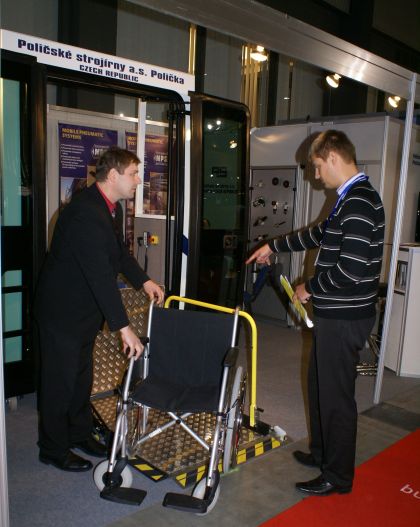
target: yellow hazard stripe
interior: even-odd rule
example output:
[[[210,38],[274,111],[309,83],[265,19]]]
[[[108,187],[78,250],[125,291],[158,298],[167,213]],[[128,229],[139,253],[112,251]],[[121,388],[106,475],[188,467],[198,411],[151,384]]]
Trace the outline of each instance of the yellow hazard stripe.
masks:
[[[236,464],[239,465],[252,458],[262,455],[268,451],[281,446],[281,441],[271,436],[270,438],[255,444],[247,448],[241,449],[237,452]],[[188,486],[189,484],[198,482],[206,475],[207,465],[203,465],[193,470],[180,474],[175,477],[177,483],[184,487]],[[222,460],[220,461],[218,467],[219,472],[222,472],[223,468]]]
[[[247,453],[246,449],[242,449],[237,451],[237,464],[241,464],[244,463],[247,459]]]
[[[152,471],[153,469],[154,468],[149,465],[145,464],[136,464],[135,466],[138,470],[143,471]]]
[[[166,474],[152,466],[146,463],[133,463],[132,466],[134,467],[146,476],[154,480],[154,481],[158,481],[161,479],[166,477]]]
[[[277,439],[273,437],[274,438],[271,438],[272,447],[273,449],[281,446],[281,442]]]
[[[187,475],[188,474],[184,473],[177,476],[176,477],[177,482],[182,486],[185,487],[186,485]]]
[[[202,466],[197,469],[196,480],[197,482],[202,479],[203,475],[204,475],[206,470],[206,466]]]
[[[263,443],[259,443],[257,444],[256,444],[254,448],[255,448],[255,457],[256,457],[263,454],[265,452],[264,448],[264,444]]]
[[[177,483],[184,487],[192,483],[195,483],[201,480],[206,474],[207,469],[207,465],[203,465],[187,473],[183,473],[176,476]]]

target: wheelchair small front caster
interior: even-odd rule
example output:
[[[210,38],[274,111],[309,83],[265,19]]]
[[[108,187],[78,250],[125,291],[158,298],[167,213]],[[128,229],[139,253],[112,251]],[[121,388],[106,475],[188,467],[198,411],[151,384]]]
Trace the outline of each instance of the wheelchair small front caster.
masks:
[[[108,470],[109,460],[104,460],[97,465],[94,470],[93,475],[94,480],[96,487],[97,485],[98,490],[102,491],[109,481],[108,482],[109,475]],[[122,471],[116,482],[112,482],[110,486],[117,487],[131,487],[133,480],[133,475],[128,465]]]
[[[140,505],[148,493],[140,489],[131,488],[133,477],[129,467],[125,465],[119,476],[108,472],[109,460],[104,460],[95,467],[93,475],[95,483],[100,492],[100,497],[106,500],[121,504],[132,505]]]
[[[203,499],[205,495],[206,489],[206,477],[203,477],[195,486],[191,495],[196,498]],[[207,507],[207,511],[204,513],[196,513],[197,516],[203,516],[211,512],[215,506],[218,500],[220,493],[220,484],[218,480],[216,483],[217,486],[212,497],[210,502]]]

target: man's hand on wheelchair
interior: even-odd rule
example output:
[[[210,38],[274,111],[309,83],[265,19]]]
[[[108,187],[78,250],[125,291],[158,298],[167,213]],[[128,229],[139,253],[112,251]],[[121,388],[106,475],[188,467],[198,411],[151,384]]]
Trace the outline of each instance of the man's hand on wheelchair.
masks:
[[[149,296],[150,300],[155,300],[158,305],[162,304],[164,300],[164,293],[160,286],[156,284],[153,280],[148,280],[143,284],[143,288],[146,293]]]
[[[123,346],[123,350],[129,359],[134,356],[136,360],[140,357],[143,352],[144,347],[140,340],[130,327],[131,326],[127,326],[120,329],[120,332]]]

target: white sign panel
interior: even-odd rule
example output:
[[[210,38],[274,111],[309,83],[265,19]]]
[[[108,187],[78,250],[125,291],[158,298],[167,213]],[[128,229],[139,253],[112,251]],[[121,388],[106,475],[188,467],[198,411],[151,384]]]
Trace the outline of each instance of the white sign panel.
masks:
[[[0,40],[2,49],[25,54],[35,56],[40,63],[66,69],[74,70],[128,82],[156,87],[171,90],[181,94],[187,94],[195,89],[195,77],[187,73],[162,67],[134,61],[127,59],[80,48],[36,37],[0,29]]]

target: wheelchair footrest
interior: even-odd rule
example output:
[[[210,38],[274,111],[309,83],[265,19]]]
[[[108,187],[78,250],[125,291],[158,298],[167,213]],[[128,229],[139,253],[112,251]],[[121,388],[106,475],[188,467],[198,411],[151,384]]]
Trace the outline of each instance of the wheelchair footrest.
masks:
[[[123,487],[105,487],[100,494],[101,498],[114,502],[123,504],[132,505],[140,505],[146,496],[147,492],[140,489],[129,488]]]
[[[208,511],[207,510],[208,504],[206,500],[201,499],[188,495],[176,493],[167,493],[164,498],[163,502],[163,506],[168,507],[187,512],[200,513],[202,514]]]

